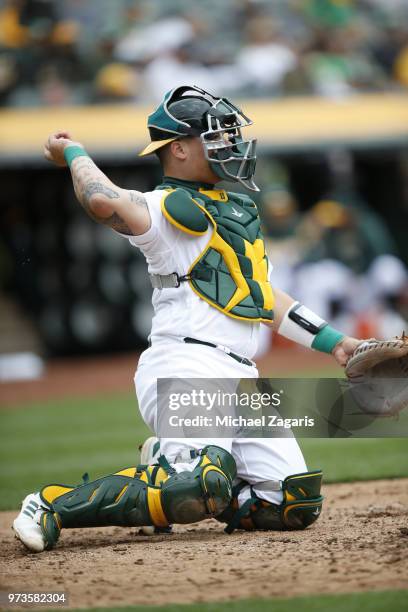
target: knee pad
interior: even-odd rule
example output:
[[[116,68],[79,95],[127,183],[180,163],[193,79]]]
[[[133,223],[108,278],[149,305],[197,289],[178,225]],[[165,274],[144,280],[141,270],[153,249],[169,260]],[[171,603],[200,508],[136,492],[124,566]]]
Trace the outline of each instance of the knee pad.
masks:
[[[288,476],[282,483],[283,502],[279,505],[268,502],[259,498],[253,493],[249,499],[239,508],[238,503],[238,495],[241,489],[247,485],[242,483],[233,489],[233,498],[230,505],[217,519],[223,522],[227,522],[226,532],[231,533],[237,528],[248,530],[280,530],[303,529],[315,522],[320,515],[323,499],[320,493],[322,477],[321,470]]]
[[[220,447],[208,446],[201,450],[193,452],[199,460],[194,470],[177,473],[162,455],[156,465],[132,467],[77,487],[68,487],[64,485],[48,485],[41,490],[41,497],[57,518],[61,527],[86,527],[115,525],[124,526],[147,526],[166,527],[172,523],[190,523],[217,516],[228,506],[232,498],[232,481],[236,475],[236,466],[232,455]]]

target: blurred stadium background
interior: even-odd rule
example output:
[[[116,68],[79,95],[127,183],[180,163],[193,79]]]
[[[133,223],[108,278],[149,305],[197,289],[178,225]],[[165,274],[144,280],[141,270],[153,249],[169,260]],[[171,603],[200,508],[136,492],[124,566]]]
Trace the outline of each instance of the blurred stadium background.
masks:
[[[53,168],[42,159],[42,143],[51,131],[64,127],[83,143],[103,170],[121,186],[145,191],[153,188],[159,177],[158,163],[137,158],[137,151],[147,142],[146,115],[167,89],[189,82],[238,100],[255,123],[251,131],[258,137],[260,154],[257,176],[262,192],[258,198],[275,272],[275,284],[289,291],[350,334],[384,337],[401,333],[408,317],[408,5],[406,0],[211,0],[192,3],[187,0],[87,0],[3,0],[0,4],[0,169],[1,190],[0,279],[0,350],[1,354],[31,353],[44,358],[138,351],[145,346],[151,319],[151,291],[142,259],[124,240],[88,219],[76,202],[68,171]],[[11,360],[1,360],[3,380],[17,374]],[[26,374],[41,370],[38,362],[28,360]],[[268,352],[271,341],[266,331],[261,352]]]

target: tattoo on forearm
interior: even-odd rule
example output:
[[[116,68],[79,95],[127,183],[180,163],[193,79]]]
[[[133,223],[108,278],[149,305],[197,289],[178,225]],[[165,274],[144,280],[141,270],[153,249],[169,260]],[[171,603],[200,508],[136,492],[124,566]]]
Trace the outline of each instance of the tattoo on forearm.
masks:
[[[95,221],[108,226],[121,233],[132,235],[134,232],[117,212],[106,218],[102,218],[98,216],[93,212],[91,204],[91,199],[94,194],[100,194],[109,200],[116,200],[125,197],[126,191],[121,189],[116,190],[115,187],[89,157],[79,157],[72,162],[71,167],[71,171],[74,189],[77,197],[82,206],[88,215]],[[147,203],[143,195],[136,191],[127,191],[130,201],[136,205],[147,209]],[[116,207],[112,201],[112,207],[114,211]]]
[[[79,172],[85,168],[90,169],[94,169],[97,167],[94,163],[90,158],[86,157],[80,157],[75,160],[74,161],[71,167],[75,169],[75,172]]]
[[[99,221],[103,224],[106,225],[119,232],[125,234],[132,235],[133,232],[131,230],[122,218],[116,213],[115,213],[110,217]]]
[[[75,191],[79,200],[88,212],[90,198],[94,194],[99,193],[104,195],[110,199],[118,199],[121,195],[103,181],[109,181],[90,158],[84,156],[74,160],[71,166],[71,172]]]
[[[93,194],[99,193],[104,195],[110,199],[118,199],[121,195],[116,191],[100,182],[91,180],[84,185],[83,190],[83,194],[86,201],[88,202]]]
[[[136,204],[145,208],[147,208],[147,203],[145,197],[140,193],[134,191],[130,191],[128,192],[129,194],[130,200]]]
[[[74,188],[76,194],[79,201],[86,212],[93,220],[99,222],[102,220],[92,212],[90,205],[90,200],[92,195],[97,193],[101,194],[110,199],[119,199],[121,194],[102,182],[105,177],[103,174],[89,158],[79,158],[77,162],[71,166],[71,170]]]

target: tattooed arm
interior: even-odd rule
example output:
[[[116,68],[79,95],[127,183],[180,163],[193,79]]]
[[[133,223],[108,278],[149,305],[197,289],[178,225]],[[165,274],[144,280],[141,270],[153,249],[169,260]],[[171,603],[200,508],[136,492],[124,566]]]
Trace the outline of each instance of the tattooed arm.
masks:
[[[108,178],[96,165],[89,156],[79,156],[72,161],[70,168],[75,192],[78,200],[88,215],[94,220],[110,227],[124,234],[137,235],[145,233],[150,227],[151,222],[145,198],[142,193],[123,189],[111,182]],[[46,158],[60,166],[65,166],[64,151],[66,146],[74,144],[80,146],[80,144],[72,141],[67,132],[60,132],[50,136],[45,146],[44,154]]]
[[[107,225],[124,234],[138,235],[146,232],[150,226],[150,217],[144,196],[140,192],[121,189],[111,182],[89,157],[76,157],[71,164],[71,172],[74,188],[77,198],[88,215],[97,222]]]

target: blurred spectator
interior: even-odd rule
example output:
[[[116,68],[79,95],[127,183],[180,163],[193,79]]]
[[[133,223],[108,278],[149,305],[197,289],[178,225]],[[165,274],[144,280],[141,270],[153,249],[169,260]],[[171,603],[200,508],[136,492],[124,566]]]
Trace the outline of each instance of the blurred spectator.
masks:
[[[164,19],[141,28],[137,23],[118,43],[115,53],[118,59],[127,62],[142,62],[153,59],[161,55],[168,54],[191,42],[194,38],[194,27],[188,20],[182,17],[173,17]]]
[[[324,30],[317,32],[312,47],[306,55],[304,62],[307,78],[313,93],[330,97],[338,97],[349,95],[358,90],[382,89],[384,77],[380,67],[374,63],[368,55],[358,50],[359,39],[355,31],[351,28],[336,28],[328,31]]]
[[[336,27],[347,26],[356,15],[355,7],[357,3],[353,0],[311,0],[303,4],[305,12],[314,22],[319,24],[324,27]]]
[[[262,193],[262,199],[261,206],[263,223],[265,227],[265,231],[272,240],[284,240],[294,236],[300,219],[297,202],[296,202],[292,193],[283,185],[278,185],[272,188],[265,188]]]
[[[12,78],[14,87],[8,90],[7,102],[12,105],[55,105],[75,103],[82,100],[78,95],[87,77],[85,64],[79,54],[78,43],[80,29],[76,22],[58,20],[57,8],[54,2],[35,0],[15,0],[8,3],[0,15],[0,24],[6,22],[9,26],[0,28],[0,42],[3,46],[8,63],[14,67]]]
[[[281,185],[263,190],[261,204],[263,228],[265,236],[266,249],[270,260],[274,268],[274,281],[278,287],[287,292],[292,291],[293,270],[300,260],[301,256],[300,242],[297,233],[297,229],[302,217],[298,210],[298,205],[294,197],[285,186]]]
[[[408,3],[404,0],[280,0],[222,0],[208,0],[194,4],[185,0],[115,0],[87,0],[5,0],[0,11],[0,105],[68,104],[109,101],[120,99],[110,88],[99,87],[99,71],[109,64],[116,63],[132,68],[138,81],[139,101],[154,101],[167,89],[182,82],[191,82],[225,94],[260,96],[312,93],[330,96],[344,96],[360,91],[408,87]],[[135,99],[126,94],[123,99]]]
[[[124,64],[113,62],[102,67],[97,73],[94,84],[95,90],[95,102],[103,101],[112,103],[117,102],[135,101],[139,95],[140,85],[140,78],[136,70]]]
[[[383,254],[395,252],[395,247],[387,229],[372,210],[364,208],[356,200],[352,205],[350,201],[346,204],[337,199],[327,199],[319,202],[307,213],[298,228],[298,235],[302,245],[302,260],[312,262],[320,261],[326,259],[334,259],[341,262],[354,272],[358,274],[366,272],[369,266],[376,257]]]
[[[383,255],[378,257],[372,262],[366,275],[355,278],[353,289],[353,310],[355,325],[353,332],[362,337],[368,337],[389,338],[399,336],[407,329],[408,315],[408,273],[403,263],[393,255]]]
[[[248,24],[246,30],[246,36],[247,40],[237,57],[237,64],[242,80],[254,96],[258,94],[269,95],[280,93],[282,81],[287,73],[295,68],[297,61],[295,54],[280,34],[278,24],[272,19],[260,16],[252,19]]]
[[[401,36],[401,42],[403,43],[400,48],[394,62],[393,67],[394,74],[399,83],[404,86],[408,88],[408,28],[403,32],[403,36]]]
[[[299,266],[294,270],[294,283],[296,298],[330,322],[349,313],[351,309],[351,303],[352,297],[351,292],[353,273],[349,268],[339,261],[329,258],[313,263],[306,263]],[[347,322],[345,331],[350,332],[351,323]]]
[[[17,81],[17,70],[16,63],[13,57],[5,54],[0,58],[0,105],[5,104],[15,85]]]
[[[0,10],[0,44],[5,48],[20,48],[28,42],[28,36],[27,27],[22,24],[20,17],[22,2],[18,2],[15,0],[6,0],[4,8]]]
[[[221,91],[225,94],[236,89],[241,83],[239,72],[234,66],[218,65],[204,65],[197,61],[196,47],[187,44],[167,54],[161,55],[148,64],[143,74],[145,90],[148,96],[156,101],[161,100],[164,94],[171,89],[178,86],[192,83],[206,90],[213,91]]]

